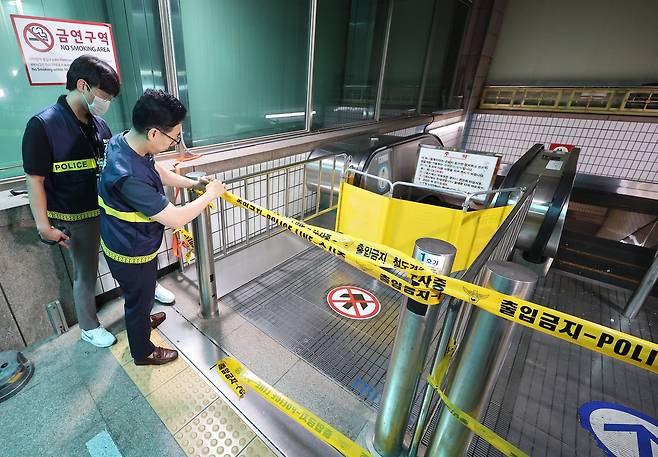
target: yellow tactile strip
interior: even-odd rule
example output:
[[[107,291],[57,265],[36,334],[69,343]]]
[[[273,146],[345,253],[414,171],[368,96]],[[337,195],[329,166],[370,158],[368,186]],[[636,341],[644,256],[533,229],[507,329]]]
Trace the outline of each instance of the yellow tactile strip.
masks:
[[[275,457],[276,455],[257,437],[253,431],[203,379],[195,372],[183,358],[161,366],[136,366],[132,361],[125,331],[117,335],[117,343],[111,347],[111,352],[125,370],[184,451],[188,456],[209,457]],[[155,345],[171,348],[171,344],[157,331],[152,331],[151,340]]]

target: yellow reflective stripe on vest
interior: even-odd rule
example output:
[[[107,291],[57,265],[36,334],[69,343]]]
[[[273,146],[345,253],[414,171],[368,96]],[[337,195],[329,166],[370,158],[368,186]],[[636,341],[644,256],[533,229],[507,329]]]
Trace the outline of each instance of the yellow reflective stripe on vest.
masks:
[[[142,223],[155,222],[151,219],[140,212],[130,212],[120,211],[110,207],[104,202],[100,195],[98,197],[98,203],[101,208],[103,208],[106,214],[127,222],[136,223]]]
[[[56,173],[76,171],[91,169],[95,169],[97,165],[95,158],[87,158],[89,159],[73,160],[69,161],[57,162],[53,163],[53,167],[52,171]]]
[[[63,213],[55,211],[47,211],[47,216],[50,218],[66,221],[77,221],[91,218],[99,216],[101,210],[97,209],[95,210],[87,211],[87,212],[68,214],[70,213]]]
[[[103,252],[110,258],[118,262],[132,264],[141,264],[149,262],[153,260],[157,255],[158,251],[151,254],[139,256],[128,256],[116,253],[108,248],[105,244],[102,238],[101,238],[100,242]]]

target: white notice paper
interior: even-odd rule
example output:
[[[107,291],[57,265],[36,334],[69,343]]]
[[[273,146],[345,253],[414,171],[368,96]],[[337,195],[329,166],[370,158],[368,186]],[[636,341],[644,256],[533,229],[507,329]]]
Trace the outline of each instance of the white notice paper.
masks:
[[[418,162],[414,179],[414,183],[434,187],[471,193],[478,191],[487,190],[491,188],[500,157],[438,149],[421,145]],[[478,201],[484,201],[484,196],[475,198]]]

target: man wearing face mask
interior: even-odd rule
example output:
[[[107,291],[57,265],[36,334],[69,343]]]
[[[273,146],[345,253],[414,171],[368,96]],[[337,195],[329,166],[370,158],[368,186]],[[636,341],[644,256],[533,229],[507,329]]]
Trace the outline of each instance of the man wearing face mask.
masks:
[[[206,181],[202,183],[177,175],[155,162],[154,156],[173,147],[181,141],[182,122],[186,114],[186,109],[177,98],[163,91],[148,89],[132,109],[132,129],[112,137],[107,147],[105,165],[101,173],[98,189],[99,204],[101,208],[101,246],[113,276],[119,282],[124,294],[126,327],[131,354],[136,365],[160,365],[176,360],[178,353],[174,350],[154,346],[150,340],[150,332],[166,318],[163,312],[150,316],[157,270],[156,257],[162,240],[164,227],[181,227],[199,215],[209,203],[226,191],[220,181]],[[164,195],[163,185],[185,188],[205,186],[205,194],[180,208],[171,204]]]
[[[67,84],[68,94],[60,96],[56,103],[44,109],[29,120],[24,133],[22,149],[23,163],[32,211],[40,239],[49,244],[58,244],[67,249],[72,261],[75,272],[73,291],[74,302],[82,339],[96,346],[107,347],[115,342],[114,336],[100,325],[96,314],[95,289],[99,247],[99,211],[96,194],[97,176],[97,165],[104,155],[104,144],[111,136],[108,126],[100,116],[108,110],[111,99],[118,95],[120,88],[118,75],[108,64],[92,56],[81,56],[73,61],[67,73]]]
[[[98,218],[99,212],[96,194],[97,170],[104,156],[105,144],[112,135],[102,116],[108,111],[111,100],[119,94],[120,84],[118,75],[107,63],[93,56],[83,55],[73,61],[67,73],[67,95],[60,96],[56,104],[49,106],[29,120],[23,138],[23,161],[30,198],[30,204],[40,239],[47,244],[58,244],[67,249],[74,267],[73,296],[82,339],[98,347],[108,347],[116,341],[115,337],[101,326],[96,315],[95,290],[100,231]],[[154,298],[164,304],[172,304],[175,297],[170,291],[157,284]],[[62,227],[71,237],[63,232]]]

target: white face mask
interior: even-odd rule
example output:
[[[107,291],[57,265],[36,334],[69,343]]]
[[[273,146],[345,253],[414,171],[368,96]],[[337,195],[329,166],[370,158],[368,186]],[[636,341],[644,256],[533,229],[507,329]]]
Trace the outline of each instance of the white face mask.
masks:
[[[86,96],[84,96],[85,101],[87,104],[89,111],[92,115],[101,116],[107,112],[109,108],[110,104],[110,100],[105,100],[93,94],[89,85],[87,87],[94,97],[94,98],[91,104],[88,102]]]

